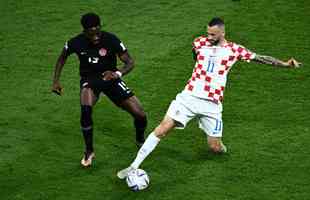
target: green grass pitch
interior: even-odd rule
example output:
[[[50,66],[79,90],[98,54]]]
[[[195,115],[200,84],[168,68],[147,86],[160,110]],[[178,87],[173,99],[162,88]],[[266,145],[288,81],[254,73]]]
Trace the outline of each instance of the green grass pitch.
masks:
[[[36,0],[1,0],[0,5],[0,157],[0,200],[129,200],[133,199],[164,200],[310,200],[310,101],[310,47],[310,2],[303,0],[243,0],[239,1],[225,0],[159,0],[155,1],[141,0],[125,1],[91,0],[87,1],[69,0],[40,1]],[[134,142],[134,130],[131,117],[117,108],[105,98],[101,99],[94,110],[96,161],[91,169],[82,169],[79,164],[83,151],[83,143],[79,127],[79,81],[77,56],[71,56],[63,70],[61,81],[65,88],[65,95],[60,97],[50,93],[54,64],[66,40],[81,31],[79,20],[82,13],[96,11],[102,18],[105,30],[116,33],[126,45],[136,62],[136,68],[124,79],[141,101],[149,117],[148,133],[160,122],[170,102],[183,88],[192,71],[193,63],[191,52],[191,43],[194,37],[204,33],[207,22],[214,16],[223,17],[226,23],[227,39],[241,44],[258,53],[269,55],[285,60],[292,56],[304,63],[303,67],[297,70],[282,69],[251,63],[237,63],[230,74],[224,101],[224,141],[229,149],[228,155],[216,156],[208,153],[206,138],[194,120],[184,131],[174,131],[168,138],[164,139],[142,166],[150,175],[151,183],[147,190],[135,193],[129,190],[124,182],[117,179],[116,172],[130,163],[137,152]]]

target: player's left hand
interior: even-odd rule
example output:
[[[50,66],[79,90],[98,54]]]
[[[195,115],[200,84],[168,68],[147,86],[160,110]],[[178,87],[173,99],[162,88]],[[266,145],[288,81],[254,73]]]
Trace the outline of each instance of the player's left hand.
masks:
[[[102,72],[103,80],[108,81],[113,80],[119,78],[119,75],[116,73],[112,71],[105,71],[103,74]]]
[[[303,64],[297,61],[293,58],[292,58],[288,60],[287,63],[289,67],[298,68]]]
[[[61,96],[62,94],[63,96],[63,88],[59,82],[60,81],[57,81],[53,82],[53,83],[51,91],[56,94]]]

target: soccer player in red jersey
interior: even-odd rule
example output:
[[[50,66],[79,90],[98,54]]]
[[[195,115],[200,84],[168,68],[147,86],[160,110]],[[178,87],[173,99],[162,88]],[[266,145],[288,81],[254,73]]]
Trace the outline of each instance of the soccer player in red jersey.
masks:
[[[166,115],[162,121],[148,137],[143,145],[138,152],[136,157],[130,166],[118,172],[117,176],[121,179],[125,178],[130,171],[136,170],[147,156],[153,151],[160,141],[160,139],[168,135],[169,131],[174,128],[184,128],[189,121],[194,118],[198,118],[200,128],[206,133],[209,147],[214,153],[224,153],[228,151],[222,140],[223,123],[222,118],[222,101],[228,74],[234,63],[240,60],[250,62],[250,61],[282,67],[291,68],[296,68],[300,66],[299,62],[292,58],[287,61],[282,61],[273,57],[256,54],[236,43],[230,42],[225,39],[225,26],[223,20],[219,18],[214,18],[208,23],[207,36],[201,36],[195,39],[193,43],[193,52],[196,63],[191,77],[188,81],[183,91],[177,95],[175,100],[172,101]]]

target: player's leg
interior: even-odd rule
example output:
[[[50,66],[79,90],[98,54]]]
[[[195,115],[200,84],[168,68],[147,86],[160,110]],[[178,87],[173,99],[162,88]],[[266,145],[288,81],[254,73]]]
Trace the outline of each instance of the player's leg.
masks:
[[[216,137],[208,136],[208,144],[211,151],[215,153],[226,153],[227,151],[227,149],[225,145],[223,144],[222,139],[221,137]]]
[[[156,147],[159,143],[161,139],[167,135],[168,135],[169,131],[174,128],[176,124],[175,120],[170,117],[167,114],[163,120],[147,138],[142,146],[139,150],[134,161],[132,162],[130,166],[118,172],[117,175],[120,179],[124,179],[130,171],[138,169],[141,164],[146,158]]]
[[[227,149],[225,145],[223,144],[222,139],[223,124],[221,116],[221,113],[216,114],[212,113],[208,114],[210,115],[200,117],[199,120],[199,127],[207,134],[208,144],[209,147],[212,152],[217,153],[226,153],[227,151]]]
[[[85,144],[85,153],[83,159],[81,160],[81,164],[86,167],[90,166],[93,158],[94,158],[93,137],[93,127],[92,112],[92,108],[95,104],[97,100],[97,96],[96,96],[91,88],[86,87],[82,87],[81,90],[80,96],[81,110],[81,116],[80,121],[81,129],[82,131]]]
[[[106,88],[104,91],[107,97],[117,105],[132,115],[134,119],[134,123],[136,130],[136,140],[137,144],[142,145],[144,141],[144,132],[146,128],[147,124],[147,118],[145,113],[138,99],[134,95],[132,91],[127,86],[125,82],[120,79],[117,79],[112,81],[110,87]]]
[[[136,96],[132,96],[120,102],[119,106],[131,114],[134,119],[134,124],[136,131],[136,142],[139,147],[144,143],[144,134],[147,124],[147,117],[144,111],[140,102]]]
[[[138,169],[141,164],[152,151],[153,151],[160,141],[160,139],[168,135],[170,130],[174,128],[185,128],[186,124],[196,115],[189,108],[185,106],[183,99],[177,96],[176,100],[172,101],[170,105],[166,115],[162,122],[161,122],[147,138],[145,142],[139,150],[134,161],[132,162],[130,166],[118,172],[117,176],[121,179],[125,178],[130,171],[133,170]]]
[[[176,124],[175,120],[170,117],[167,114],[160,124],[156,127],[154,131],[150,133],[146,140],[142,146],[139,150],[137,154],[136,158],[131,165],[132,167],[136,169],[139,168],[139,167],[143,161],[155,148],[163,137],[167,136],[171,129],[173,129],[176,125]]]

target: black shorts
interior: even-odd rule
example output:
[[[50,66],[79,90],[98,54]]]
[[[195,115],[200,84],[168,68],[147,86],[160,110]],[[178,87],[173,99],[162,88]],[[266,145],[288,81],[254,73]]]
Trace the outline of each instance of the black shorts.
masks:
[[[101,78],[86,78],[82,77],[80,81],[80,89],[87,88],[91,88],[96,96],[99,97],[99,96],[101,92],[105,94],[109,99],[117,105],[119,105],[122,101],[134,96],[134,93],[128,88],[123,80],[119,79],[117,79],[109,81],[105,81]]]

